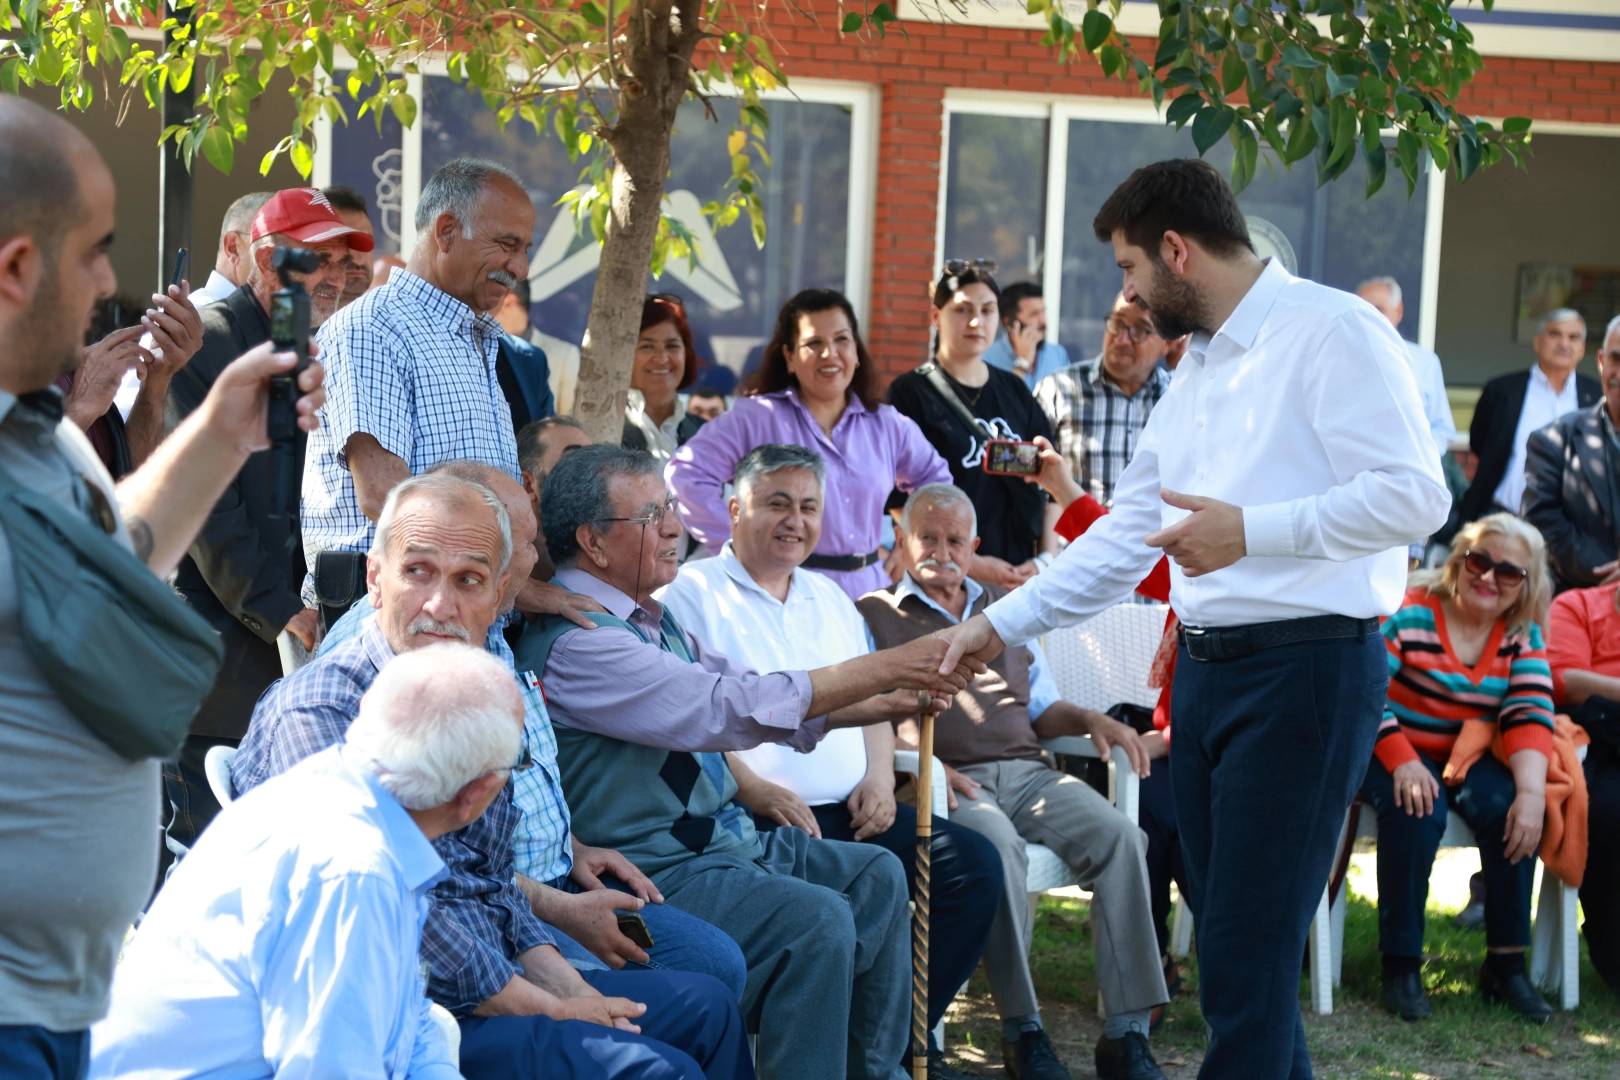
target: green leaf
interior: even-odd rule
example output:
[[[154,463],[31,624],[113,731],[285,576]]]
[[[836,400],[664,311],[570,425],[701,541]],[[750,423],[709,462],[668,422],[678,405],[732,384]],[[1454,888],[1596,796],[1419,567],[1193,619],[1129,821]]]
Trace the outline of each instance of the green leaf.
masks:
[[[1347,14],[1350,10],[1342,0],[1319,0],[1317,14],[1324,17]]]
[[[579,8],[580,15],[588,24],[594,27],[606,27],[606,16],[599,6],[590,0],[586,0]]]
[[[311,174],[313,162],[313,156],[308,144],[301,141],[292,142],[289,152],[290,161],[301,176],[307,180]]]
[[[1367,180],[1365,197],[1370,198],[1381,188],[1385,180],[1386,168],[1386,151],[1381,142],[1374,141],[1374,145],[1364,147],[1364,157],[1367,169]]]
[[[1165,121],[1179,128],[1194,116],[1205,104],[1201,96],[1195,93],[1186,93],[1172,100],[1165,114]]]
[[[1248,69],[1238,51],[1228,49],[1224,54],[1221,64],[1221,84],[1223,92],[1227,94],[1235,93],[1244,83],[1248,75]]]
[[[18,93],[19,71],[22,64],[21,59],[15,57],[0,64],[0,90],[10,94]]]
[[[234,146],[230,133],[220,124],[209,125],[202,139],[201,148],[204,157],[220,172],[227,175],[231,173],[234,161]]]
[[[1326,75],[1330,98],[1337,98],[1351,94],[1356,90],[1359,80],[1356,75],[1341,75],[1328,71]]]
[[[1410,130],[1402,129],[1397,134],[1397,154],[1404,173],[1410,178],[1416,178],[1421,158],[1422,140]]]
[[[1119,47],[1109,44],[1102,47],[1099,56],[1099,60],[1105,74],[1112,77],[1123,74],[1125,66],[1125,54]]]
[[[1304,69],[1324,67],[1323,62],[1317,59],[1297,44],[1289,44],[1282,50],[1282,62],[1289,67]]]
[[[1225,135],[1237,115],[1231,107],[1222,106],[1209,108],[1202,111],[1195,117],[1192,126],[1192,133],[1195,146],[1201,156]]]
[[[1285,91],[1277,100],[1275,112],[1279,122],[1286,122],[1303,114],[1305,107],[1305,102],[1290,92]]]
[[[1332,112],[1332,129],[1333,133],[1332,148],[1326,159],[1325,167],[1329,172],[1342,163],[1347,164],[1352,157],[1358,132],[1357,115],[1355,110],[1341,102],[1334,102]]]
[[[1250,9],[1246,3],[1240,2],[1234,6],[1231,12],[1231,19],[1233,24],[1241,28],[1247,28],[1251,22]]]
[[[1088,52],[1094,52],[1105,43],[1113,31],[1113,20],[1100,9],[1094,8],[1086,12],[1082,24],[1082,35],[1084,46]]]
[[[417,105],[413,97],[407,93],[395,94],[389,103],[391,110],[404,128],[412,127],[417,114]]]
[[[859,13],[850,12],[845,15],[841,25],[841,32],[846,34],[855,33],[861,28],[863,21],[862,17]]]
[[[1186,40],[1174,35],[1162,38],[1152,66],[1155,70],[1173,63],[1176,58],[1189,47]]]
[[[1467,181],[1480,166],[1481,156],[1481,146],[1478,137],[1470,132],[1464,130],[1458,137],[1457,151],[1458,177],[1459,181]]]
[[[1524,134],[1530,131],[1532,122],[1529,118],[1520,116],[1506,117],[1502,122],[1502,129],[1505,134]]]
[[[1388,42],[1379,40],[1370,40],[1365,44],[1368,54],[1381,77],[1387,77],[1391,52],[1391,48]]]

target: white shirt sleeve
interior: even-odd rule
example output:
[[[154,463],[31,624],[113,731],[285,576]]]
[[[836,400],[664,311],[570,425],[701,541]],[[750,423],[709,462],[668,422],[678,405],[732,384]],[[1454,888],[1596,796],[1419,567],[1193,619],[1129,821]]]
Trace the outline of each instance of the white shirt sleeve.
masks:
[[[1316,558],[1342,562],[1408,545],[1431,534],[1444,523],[1451,504],[1413,376],[1403,353],[1405,347],[1385,321],[1352,309],[1340,315],[1326,333],[1304,387],[1309,423],[1318,435],[1340,484],[1320,494],[1244,509],[1246,555]],[[1370,370],[1359,360],[1369,356],[1375,360]]]

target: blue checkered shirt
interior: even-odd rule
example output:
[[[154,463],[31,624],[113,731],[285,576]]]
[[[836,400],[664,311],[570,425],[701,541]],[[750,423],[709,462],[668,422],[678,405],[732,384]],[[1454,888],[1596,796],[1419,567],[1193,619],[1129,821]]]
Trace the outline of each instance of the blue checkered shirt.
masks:
[[[413,476],[448,460],[475,460],[521,479],[510,410],[498,384],[496,362],[502,330],[495,318],[475,311],[406,270],[395,270],[386,286],[372,291],[335,314],[317,333],[327,395],[319,428],[309,436],[302,493],[301,524],[306,564],[313,572],[316,553],[327,550],[368,551],[376,526],[360,509],[345,450],[349,438],[361,432],[373,436],[383,449],[403,460]],[[308,576],[302,589],[305,603],[314,604],[313,577]]]
[[[465,828],[433,841],[449,875],[432,890],[433,904],[422,932],[421,956],[429,964],[428,995],[456,1015],[465,1017],[522,971],[513,959],[528,949],[555,942],[514,881],[513,844],[521,814],[513,802],[510,782],[479,819]],[[249,728],[232,764],[233,787],[241,794],[329,746],[340,742],[358,710],[361,697],[394,654],[374,620],[359,635],[271,686],[257,703]]]
[[[1050,420],[1056,434],[1056,449],[1066,458],[1079,485],[1106,507],[1111,506],[1114,490],[1123,471],[1133,457],[1153,408],[1169,388],[1172,373],[1156,367],[1134,395],[1128,396],[1106,376],[1100,356],[1073,364],[1040,380],[1033,395]]]
[[[513,669],[525,703],[525,737],[535,766],[513,773],[513,800],[522,813],[514,844],[516,871],[544,884],[565,880],[573,867],[570,815],[560,784],[556,740],[540,681],[532,671],[515,672],[514,656],[502,633],[502,620],[497,620],[486,638],[485,650]],[[320,657],[362,633],[375,622],[375,610],[364,596],[329,629],[318,650]]]

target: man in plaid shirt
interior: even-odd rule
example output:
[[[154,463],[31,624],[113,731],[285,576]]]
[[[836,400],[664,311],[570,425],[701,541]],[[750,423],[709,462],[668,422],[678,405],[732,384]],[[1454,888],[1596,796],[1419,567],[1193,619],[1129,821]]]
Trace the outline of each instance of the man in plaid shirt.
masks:
[[[1068,459],[1075,476],[1085,490],[1105,506],[1111,505],[1115,485],[1134,453],[1151,412],[1170,384],[1170,373],[1159,366],[1168,348],[1166,341],[1156,333],[1146,312],[1119,295],[1106,322],[1101,355],[1072,365],[1039,381],[1034,392],[1037,401],[1051,420],[1057,434],[1057,449]]]
[[[433,903],[421,936],[430,996],[461,1019],[461,1070],[468,1080],[517,1074],[568,1077],[753,1077],[745,1030],[732,992],[710,976],[668,971],[576,971],[558,950],[559,939],[536,916],[514,873],[514,852],[520,814],[509,782],[478,822],[433,841],[449,874],[432,892]],[[378,615],[355,637],[273,686],[262,699],[232,769],[234,787],[243,792],[342,739],[366,689],[393,655],[445,640],[472,642],[487,638],[508,585],[513,544],[509,517],[499,497],[483,486],[440,472],[405,480],[391,491],[379,516],[376,554],[368,568],[368,587]],[[527,741],[513,774],[532,768],[537,748]]]

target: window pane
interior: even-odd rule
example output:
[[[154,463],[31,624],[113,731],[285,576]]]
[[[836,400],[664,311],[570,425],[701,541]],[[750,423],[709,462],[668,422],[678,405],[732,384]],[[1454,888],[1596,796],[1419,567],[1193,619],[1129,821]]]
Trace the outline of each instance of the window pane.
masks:
[[[948,258],[990,258],[999,262],[998,281],[1039,280],[1044,236],[1048,124],[1047,120],[959,113],[951,114],[943,257]]]
[[[374,115],[369,112],[363,117],[355,118],[360,107],[339,88],[339,98],[350,119],[348,124],[337,123],[332,126],[332,183],[351,187],[366,199],[374,233],[375,248],[370,258],[400,254],[402,127],[391,111],[384,108],[380,134]]]
[[[724,99],[714,99],[721,122],[706,119],[702,102],[687,102],[679,112],[671,147],[671,173],[666,185],[667,210],[686,224],[700,240],[698,267],[673,259],[660,279],[649,279],[649,291],[671,291],[685,298],[698,356],[741,371],[747,357],[766,342],[780,306],[798,289],[816,286],[844,289],[851,122],[849,106],[785,101],[764,103],[770,118],[767,145],[772,167],[761,169],[768,236],[763,251],[755,245],[746,215],[714,235],[700,214],[702,205],[718,197],[731,172],[727,148],[732,106]],[[514,121],[502,133],[480,99],[442,77],[426,78],[422,176],[460,155],[487,157],[512,167],[526,184],[536,207],[535,247],[531,250],[532,320],[544,332],[571,342],[581,341],[587,323],[598,249],[592,240],[575,234],[571,212],[555,202],[578,184],[579,169],[552,133],[540,138],[528,124]]]
[[[1410,339],[1417,337],[1427,178],[1422,179],[1410,200],[1393,164],[1384,188],[1371,200],[1365,199],[1365,167],[1359,152],[1351,169],[1333,183],[1317,188],[1314,160],[1299,161],[1291,173],[1263,150],[1258,175],[1238,198],[1256,248],[1261,256],[1276,255],[1292,273],[1349,291],[1371,276],[1391,274],[1402,284],[1406,310],[1401,332]],[[1166,125],[1071,120],[1067,169],[1062,309],[1058,335],[1075,358],[1094,356],[1100,348],[1103,321],[1122,285],[1110,245],[1096,242],[1090,224],[1105,199],[1138,167],[1168,158],[1197,156],[1189,130],[1178,131]],[[1224,139],[1204,156],[1221,174],[1229,176],[1233,150]]]

